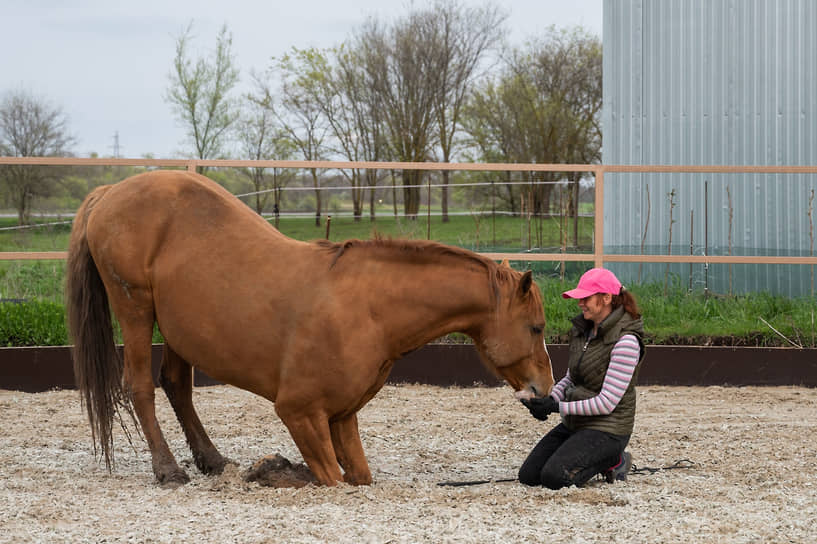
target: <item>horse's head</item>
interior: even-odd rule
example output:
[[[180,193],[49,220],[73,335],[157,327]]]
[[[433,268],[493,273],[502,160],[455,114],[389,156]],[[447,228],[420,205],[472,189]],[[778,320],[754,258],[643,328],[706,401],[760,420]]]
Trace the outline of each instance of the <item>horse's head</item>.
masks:
[[[516,390],[538,397],[548,395],[554,383],[551,363],[544,339],[545,317],[540,290],[533,281],[531,272],[519,273],[506,266],[499,266],[496,276],[496,301],[494,313],[473,335],[477,349],[488,367],[511,385]]]

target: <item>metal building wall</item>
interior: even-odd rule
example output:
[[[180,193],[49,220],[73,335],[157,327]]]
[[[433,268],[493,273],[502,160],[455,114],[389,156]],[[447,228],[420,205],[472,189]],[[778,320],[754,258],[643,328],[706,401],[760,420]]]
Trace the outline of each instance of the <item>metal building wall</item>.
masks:
[[[604,50],[603,163],[608,164],[817,165],[817,31],[817,3],[813,0],[604,0]],[[810,255],[814,241],[809,209],[817,206],[811,199],[817,187],[817,175],[683,174],[624,174],[605,175],[605,252],[642,253],[653,254],[666,254],[671,241],[672,254],[751,255]],[[735,265],[678,265],[670,266],[671,274],[682,284],[721,292],[767,291],[793,295],[810,294],[812,287],[811,266]],[[629,281],[646,280],[663,280],[667,265],[611,265]]]

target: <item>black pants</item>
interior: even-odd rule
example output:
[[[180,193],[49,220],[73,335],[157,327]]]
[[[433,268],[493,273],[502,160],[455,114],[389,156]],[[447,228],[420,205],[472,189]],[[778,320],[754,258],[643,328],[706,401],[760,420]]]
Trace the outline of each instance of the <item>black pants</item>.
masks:
[[[621,455],[629,441],[630,436],[620,436],[596,430],[585,429],[572,431],[560,423],[544,436],[530,453],[519,470],[518,478],[521,483],[532,486],[542,485],[554,490],[572,485],[581,486],[594,476],[606,471],[618,463]]]

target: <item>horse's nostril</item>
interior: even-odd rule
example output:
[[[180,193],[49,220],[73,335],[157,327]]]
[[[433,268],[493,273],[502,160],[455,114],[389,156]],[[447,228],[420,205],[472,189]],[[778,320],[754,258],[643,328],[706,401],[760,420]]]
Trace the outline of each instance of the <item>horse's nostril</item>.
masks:
[[[532,392],[535,395],[533,396],[538,396],[538,393],[536,387],[531,385],[530,387]]]

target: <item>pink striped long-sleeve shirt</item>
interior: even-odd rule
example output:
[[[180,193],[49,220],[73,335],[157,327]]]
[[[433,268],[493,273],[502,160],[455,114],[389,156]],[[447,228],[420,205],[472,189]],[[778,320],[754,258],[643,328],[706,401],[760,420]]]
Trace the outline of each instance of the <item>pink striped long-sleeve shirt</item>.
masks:
[[[629,334],[624,334],[613,347],[611,354],[611,360],[600,391],[596,396],[587,399],[576,401],[564,401],[566,389],[573,384],[569,372],[553,388],[551,394],[559,403],[560,413],[564,415],[606,415],[611,413],[616,407],[629,386],[639,358],[640,346],[636,336]]]

